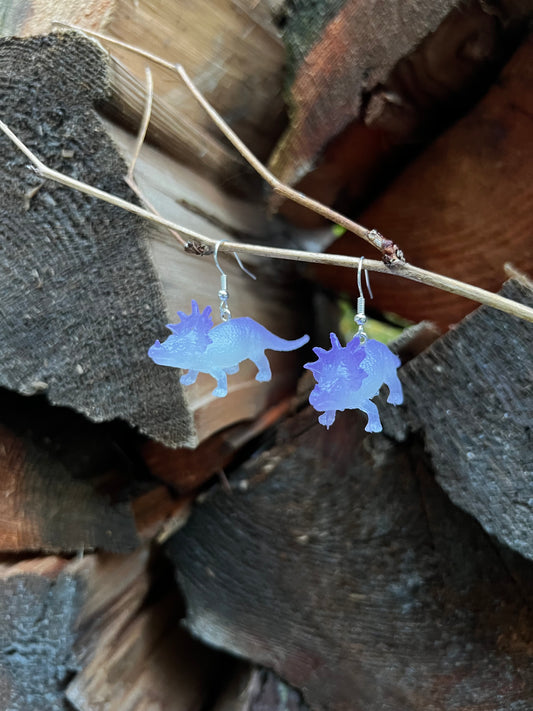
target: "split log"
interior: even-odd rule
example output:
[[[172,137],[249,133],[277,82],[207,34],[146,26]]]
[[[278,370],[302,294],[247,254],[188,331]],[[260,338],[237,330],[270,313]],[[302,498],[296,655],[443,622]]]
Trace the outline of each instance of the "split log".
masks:
[[[531,2],[500,2],[496,5],[472,0],[465,2],[425,2],[361,3],[353,2],[314,3],[311,9],[304,3],[286,3],[283,33],[288,52],[290,90],[288,95],[291,123],[272,157],[271,168],[284,182],[297,183],[298,189],[327,204],[337,203],[337,207],[353,215],[362,208],[405,163],[479,96],[488,85],[524,27],[524,20],[533,10]],[[314,227],[321,224],[321,218],[287,201],[282,208],[282,213],[302,226]]]
[[[485,528],[522,553],[531,550],[531,487],[526,478],[532,408],[530,327],[502,313],[501,320],[484,307],[448,336],[437,341],[404,368],[405,406],[388,419],[387,435],[365,435],[363,415],[341,412],[329,431],[316,424],[316,413],[308,409],[280,427],[276,447],[244,465],[231,481],[232,495],[217,487],[197,506],[186,526],[168,542],[168,551],[186,598],[188,628],[202,640],[269,667],[301,690],[310,707],[331,711],[401,709],[407,711],[527,711],[533,697],[532,649],[533,623],[529,602],[533,573],[532,563],[490,537],[475,519],[455,506],[438,484],[418,436],[406,433],[409,423],[423,432],[439,481],[465,509],[477,516]],[[509,285],[505,295],[525,300],[525,287]]]
[[[472,518],[453,506],[434,481],[418,445],[398,447],[381,435],[363,438],[361,418],[346,413],[329,432],[315,424],[315,414],[304,413],[280,431],[280,445],[244,468],[232,485],[232,497],[218,488],[194,513],[187,524],[169,543],[169,552],[186,598],[188,627],[204,641],[273,668],[280,676],[301,689],[310,708],[337,711],[397,709],[408,711],[458,711],[465,708],[492,711],[526,710],[533,695],[531,648],[533,617],[521,589],[530,586],[531,566],[515,554],[513,576],[509,572],[506,559]]]
[[[166,537],[186,521],[192,497],[178,497],[175,489],[151,477],[139,453],[139,438],[125,427],[116,424],[95,424],[65,408],[53,407],[41,397],[27,398],[0,389],[0,495],[0,552],[22,554],[33,552],[68,554],[95,550],[119,553],[135,550],[142,542],[161,536]],[[204,469],[204,478],[184,490],[190,493],[208,478]],[[211,477],[222,466],[212,460]]]
[[[400,371],[405,393],[406,418],[389,409],[384,410],[384,427],[398,439],[405,439],[410,431],[421,431],[438,481],[454,503],[475,517],[487,532],[525,557],[533,560],[533,482],[531,477],[533,405],[533,324],[482,306],[425,352],[404,366]],[[513,280],[505,285],[501,295],[533,306],[533,282]]]
[[[91,556],[78,564],[86,578],[87,584],[78,621],[74,652],[78,670],[68,685],[65,697],[76,711],[93,711],[100,708],[109,711],[137,711],[152,709],[160,711],[200,711],[219,683],[219,676],[231,663],[222,655],[201,645],[179,627],[183,611],[179,596],[161,581],[151,580],[148,550],[144,548],[129,556]]]
[[[131,505],[128,498],[132,490],[132,465],[118,454],[129,437],[121,429],[94,424],[64,408],[53,408],[42,398],[26,398],[0,389],[0,551],[14,553],[28,552],[73,553],[83,550],[98,549],[117,552],[131,551],[140,544]]]
[[[224,673],[231,670],[233,661],[193,640],[179,625],[183,610],[179,596],[165,585],[151,579],[149,550],[144,547],[129,555],[94,555],[70,562],[55,556],[12,562],[5,558],[0,564],[0,707],[3,711],[27,711],[31,709],[91,711],[98,709],[129,711],[156,709],[160,711],[201,711],[208,698],[219,688]]]
[[[291,389],[300,355],[290,353],[272,359],[274,377],[269,385],[255,382],[255,369],[249,362],[231,379],[229,396],[222,401],[210,395],[214,382],[205,375],[183,395],[177,370],[155,366],[145,355],[148,347],[165,333],[164,324],[175,319],[176,309],[188,309],[192,297],[203,307],[217,296],[219,276],[211,259],[192,258],[178,249],[172,237],[149,227],[121,210],[40,179],[27,170],[27,159],[4,138],[0,142],[4,167],[4,210],[0,227],[3,243],[0,257],[2,302],[10,307],[1,314],[0,384],[28,395],[43,390],[51,402],[71,407],[97,421],[121,418],[152,437],[172,446],[191,446],[221,428],[256,415]],[[134,201],[134,196],[122,180],[127,169],[93,107],[105,99],[108,82],[105,57],[95,44],[71,33],[24,40],[4,40],[0,52],[0,72],[6,87],[1,100],[1,116],[44,161],[72,176]],[[230,236],[235,224],[254,224],[257,234],[261,223],[254,205],[227,199],[212,185],[151,148],[146,149],[137,181],[149,199],[171,219],[177,216],[185,225],[222,238]],[[283,337],[295,337],[304,331],[296,318],[297,284],[285,285],[278,269],[279,282],[260,280],[255,284],[234,265],[229,268],[233,313],[251,316]],[[128,144],[128,137],[122,130],[105,125],[117,141]],[[200,209],[194,196],[207,194]],[[209,214],[211,222],[195,213]],[[150,239],[150,255],[144,242]],[[183,205],[195,204],[194,212]]]
[[[76,564],[54,556],[14,562],[4,559],[0,563],[0,708],[4,711],[27,711],[31,709],[45,709],[49,711],[65,711],[64,691],[76,667],[76,661],[72,651],[75,634],[76,620],[80,610],[84,582],[82,576],[76,569]]]
[[[193,3],[159,2],[132,3],[127,0],[115,0],[59,3],[48,0],[18,0],[16,12],[6,12],[0,20],[0,34],[25,36],[49,33],[55,28],[54,21],[62,21],[107,34],[157,55],[173,63],[182,63],[209,100],[259,156],[267,158],[285,125],[285,112],[282,94],[282,73],[284,68],[285,52],[270,13],[254,0],[197,0]],[[242,190],[254,184],[244,162],[227,145],[206,115],[173,73],[152,65],[158,99],[165,115],[162,122],[151,127],[148,135],[182,161],[208,172],[215,182]],[[130,107],[123,107],[138,126],[144,99],[131,75],[144,86],[146,60],[130,52],[111,47],[120,62],[113,68],[121,75],[114,100],[126,99]]]
[[[533,79],[533,36],[528,37],[510,60],[498,80],[486,95],[468,114],[432,143],[360,217],[361,221],[395,240],[405,252],[407,259],[420,266],[493,291],[499,289],[504,278],[503,265],[509,260],[526,273],[533,270],[533,256],[529,236],[533,228],[532,196],[533,172],[531,161],[524,160],[524,150],[532,144],[533,99],[529,88]],[[374,303],[377,308],[397,312],[414,321],[427,318],[446,328],[473,309],[473,303],[425,286],[376,274],[373,278]],[[319,267],[313,272],[324,284],[353,293],[353,279],[348,272]],[[353,242],[353,237],[343,236],[330,249],[336,252],[355,255],[372,253]]]

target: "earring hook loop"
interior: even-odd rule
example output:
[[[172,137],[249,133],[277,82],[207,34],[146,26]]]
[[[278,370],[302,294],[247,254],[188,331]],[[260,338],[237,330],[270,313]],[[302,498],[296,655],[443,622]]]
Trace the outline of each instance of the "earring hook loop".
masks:
[[[363,297],[362,286],[361,274],[363,267],[364,256],[359,258],[357,277],[357,283],[360,297]],[[371,299],[373,299],[373,294],[370,286],[369,279],[369,273],[365,268],[365,278],[367,289],[369,293]]]
[[[215,244],[214,258],[217,268],[222,275],[227,277],[227,276],[220,266],[218,259],[218,252],[219,248],[222,243],[228,241],[225,239],[221,239]],[[233,251],[233,255],[242,271],[255,280],[257,279],[256,275],[255,275],[245,267],[243,263],[237,253]]]
[[[366,323],[365,304],[365,298],[363,293],[361,273],[362,275],[364,257],[362,255],[359,259],[357,274],[357,283],[359,294],[357,301],[357,312],[354,318],[355,323],[359,326],[356,334],[359,338],[361,345],[367,340],[367,335],[364,329],[364,324]],[[374,298],[370,287],[369,280],[368,271],[364,269],[365,273],[365,279],[370,298]]]
[[[221,267],[218,258],[218,253],[220,245],[227,240],[223,239],[216,242],[214,253],[214,258],[215,264],[221,276],[220,279],[220,288],[218,294],[220,301],[219,307],[220,311],[220,316],[222,321],[227,321],[231,319],[231,313],[228,305],[229,293],[227,286],[227,275]],[[236,252],[232,252],[241,270],[255,280],[256,276],[245,267]]]
[[[227,276],[220,266],[218,259],[218,251],[220,246],[225,240],[220,240],[216,243],[214,253],[214,260],[217,268],[222,276],[227,278]]]

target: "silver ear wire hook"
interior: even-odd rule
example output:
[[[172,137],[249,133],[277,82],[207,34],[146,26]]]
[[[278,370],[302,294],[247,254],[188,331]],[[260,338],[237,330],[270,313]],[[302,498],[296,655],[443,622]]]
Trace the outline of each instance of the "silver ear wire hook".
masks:
[[[364,257],[359,258],[357,277],[357,282],[359,294],[357,301],[357,312],[354,318],[355,324],[356,322],[358,326],[357,334],[362,344],[367,340],[367,335],[364,330],[364,324],[366,323],[365,304],[365,299],[362,288],[361,271],[362,273]],[[365,269],[365,277],[367,288],[371,298],[374,298],[370,287],[368,271]]]
[[[229,293],[227,287],[227,274],[222,269],[218,260],[218,251],[221,244],[227,240],[221,239],[216,244],[214,254],[214,260],[217,268],[221,274],[220,283],[220,289],[218,293],[220,301],[220,316],[222,321],[228,321],[231,317],[231,313],[228,305]],[[237,253],[234,252],[233,254],[240,268],[255,281],[256,276],[247,269],[243,264]]]

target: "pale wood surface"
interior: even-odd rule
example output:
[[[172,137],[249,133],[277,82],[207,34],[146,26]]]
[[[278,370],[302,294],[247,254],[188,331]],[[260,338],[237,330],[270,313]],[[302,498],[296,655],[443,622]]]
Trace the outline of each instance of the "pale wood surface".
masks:
[[[176,310],[189,311],[192,297],[203,307],[210,304],[216,309],[219,277],[212,258],[196,258],[185,254],[168,233],[156,230],[127,213],[50,183],[43,184],[27,170],[25,157],[3,140],[3,165],[11,165],[5,181],[7,210],[2,225],[6,246],[2,256],[4,299],[11,304],[2,321],[4,364],[0,379],[3,385],[28,394],[44,390],[52,403],[72,406],[98,421],[120,417],[171,446],[193,445],[215,431],[240,420],[251,418],[291,390],[297,376],[300,354],[277,354],[271,359],[275,377],[267,385],[255,382],[256,368],[245,363],[238,375],[230,378],[230,393],[224,400],[210,396],[215,384],[208,376],[200,377],[197,384],[182,392],[177,369],[156,367],[146,356],[150,344],[168,334],[164,324],[175,321]],[[68,174],[135,201],[123,181],[127,166],[112,147],[119,142],[125,159],[131,155],[132,137],[104,122],[95,113],[91,103],[102,100],[109,85],[106,64],[97,45],[77,35],[67,34],[35,39],[4,41],[1,70],[9,78],[15,65],[23,79],[3,94],[3,116],[44,161],[63,168]],[[149,200],[168,217],[217,238],[260,238],[267,225],[258,205],[225,196],[221,189],[148,146],[138,162],[137,181]],[[278,266],[258,271],[257,283],[241,272],[231,257],[220,257],[228,274],[233,316],[248,315],[283,337],[297,337],[306,331],[297,315],[299,299],[304,297],[296,280],[284,277]],[[31,267],[20,272],[21,283],[10,277],[22,262]],[[24,348],[19,345],[20,320],[26,320]],[[27,114],[23,129],[15,117],[22,107]],[[35,84],[40,86],[39,102],[32,99]],[[7,238],[17,233],[17,242]]]
[[[143,150],[136,169],[137,182],[148,201],[165,217],[215,239],[233,239],[237,234],[250,241],[259,240],[269,229],[261,204],[230,197],[209,181],[164,155],[157,149],[147,145]],[[214,380],[202,373],[195,384],[184,389],[200,440],[240,419],[251,419],[289,392],[302,361],[302,353],[283,353],[269,352],[273,374],[272,381],[266,385],[255,381],[256,368],[249,361],[242,364],[239,373],[228,379],[229,390],[226,398],[213,398]],[[231,255],[221,255],[220,264],[228,276],[232,316],[251,316],[271,331],[285,338],[297,338],[305,332],[304,321],[299,314],[299,308],[304,306],[303,294],[299,293],[297,278],[290,265],[272,264],[260,259],[246,263],[258,278],[254,281],[240,269]],[[219,322],[217,293],[220,287],[220,277],[212,257],[196,257],[187,255],[168,231],[149,226],[151,256],[163,293],[167,310],[167,322],[176,322],[176,310],[190,310],[191,298],[197,300],[201,308],[211,304],[215,323]],[[133,152],[133,137],[115,125],[105,122],[106,128],[125,158]],[[167,335],[165,329],[156,337]]]
[[[158,590],[150,573],[150,560],[148,548],[142,548],[128,556],[92,556],[78,563],[78,569],[87,581],[77,625],[77,632],[74,650],[78,670],[66,690],[66,698],[77,711],[93,711],[98,708],[112,711],[201,711],[223,664],[218,653],[208,649],[190,637],[180,626],[182,611],[179,596],[160,583]]]
[[[17,0],[6,8],[0,33],[26,36],[47,33],[55,29],[53,21],[62,21],[109,34],[117,39],[136,45],[174,63],[182,63],[203,92],[232,126],[261,157],[267,157],[285,125],[285,113],[282,95],[282,76],[285,52],[268,9],[254,0],[205,0],[166,2],[155,0],[101,0],[66,2],[59,0]],[[228,186],[239,162],[228,156],[227,146],[203,111],[173,74],[153,65],[155,93],[164,106],[167,122],[154,127],[154,136],[163,144],[169,143],[177,156],[199,165],[205,160],[209,170]],[[144,84],[147,61],[129,52],[113,48],[113,52],[130,74]],[[129,107],[129,115],[142,112],[134,102]],[[237,176],[234,184],[242,189],[246,183]]]

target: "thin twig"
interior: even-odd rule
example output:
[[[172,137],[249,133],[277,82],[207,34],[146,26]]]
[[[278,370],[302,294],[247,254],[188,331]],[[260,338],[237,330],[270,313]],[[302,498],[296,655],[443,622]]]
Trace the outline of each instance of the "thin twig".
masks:
[[[533,308],[524,305],[480,288],[407,264],[396,264],[392,270],[382,262],[364,258],[364,268],[368,270],[402,277],[446,291],[492,307],[533,323]],[[220,241],[200,234],[120,198],[67,176],[46,166],[1,120],[0,128],[27,157],[42,177],[50,179],[81,192],[129,211],[155,223],[187,235],[198,241],[201,245],[216,246]],[[359,258],[340,255],[327,254],[269,247],[244,243],[224,241],[219,244],[219,251],[230,252],[303,262],[333,265],[355,269],[359,264]]]
[[[146,67],[146,96],[143,114],[134,150],[128,171],[125,177],[125,182],[130,188],[154,215],[161,215],[157,210],[143,194],[134,178],[134,173],[137,161],[144,143],[151,116],[153,101],[153,82],[152,73],[149,67]],[[168,228],[173,237],[183,246],[187,246],[187,241],[175,230]]]
[[[133,52],[150,60],[172,71],[177,72],[189,90],[221,131],[243,157],[254,169],[272,188],[278,194],[309,209],[368,242],[383,254],[384,261],[388,264],[398,264],[406,261],[400,248],[390,240],[385,238],[376,229],[369,229],[349,219],[343,215],[283,183],[273,175],[241,140],[200,92],[182,66],[167,61],[149,52],[101,33],[63,22],[54,22],[53,24],[70,28]]]
[[[135,166],[144,143],[152,112],[153,96],[153,80],[152,73],[149,67],[145,67],[146,85],[146,89],[145,102],[142,119],[137,138],[135,147],[130,164],[126,177],[126,181],[134,181],[134,176]]]

